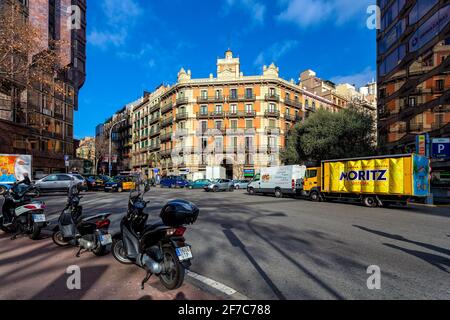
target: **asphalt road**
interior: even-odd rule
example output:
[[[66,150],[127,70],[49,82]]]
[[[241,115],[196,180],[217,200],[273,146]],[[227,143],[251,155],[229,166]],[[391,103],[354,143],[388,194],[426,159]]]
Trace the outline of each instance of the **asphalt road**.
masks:
[[[151,219],[157,219],[160,210],[168,199],[183,198],[192,201],[198,205],[201,211],[197,223],[189,227],[186,236],[188,243],[192,245],[194,257],[192,271],[222,283],[253,299],[450,299],[450,207],[433,208],[421,207],[368,209],[358,205],[341,203],[313,203],[308,201],[248,195],[242,191],[219,193],[206,193],[200,190],[171,190],[157,188],[147,194],[146,199],[152,201],[147,210],[151,213]],[[113,229],[117,230],[118,224],[126,209],[128,194],[108,194],[102,192],[86,194],[82,201],[85,213],[113,213]],[[48,196],[44,198],[50,218],[57,218],[65,202],[65,197]],[[381,290],[369,290],[367,286],[367,267],[377,265],[381,271]]]

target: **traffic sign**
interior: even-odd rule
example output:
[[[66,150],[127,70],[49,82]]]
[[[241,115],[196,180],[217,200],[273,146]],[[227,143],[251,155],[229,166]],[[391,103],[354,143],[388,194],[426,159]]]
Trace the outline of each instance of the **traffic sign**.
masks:
[[[64,161],[67,161],[65,162],[69,161],[69,157],[70,159],[69,155],[65,155],[64,157]]]
[[[438,159],[443,159],[450,158],[450,138],[437,138],[432,140],[432,157]]]

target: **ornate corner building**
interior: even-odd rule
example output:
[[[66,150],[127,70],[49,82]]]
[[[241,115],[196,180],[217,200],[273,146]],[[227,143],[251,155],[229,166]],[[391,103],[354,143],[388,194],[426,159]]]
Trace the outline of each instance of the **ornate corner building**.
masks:
[[[314,93],[307,88],[307,83],[287,81],[279,77],[279,69],[273,64],[264,67],[262,75],[244,76],[240,69],[240,59],[233,56],[229,49],[224,58],[217,60],[217,76],[210,74],[209,78],[194,79],[190,70],[180,69],[177,83],[172,86],[160,86],[154,92],[145,94],[143,102],[134,108],[132,121],[133,129],[132,168],[144,171],[150,178],[156,172],[161,175],[188,175],[197,172],[205,172],[206,167],[225,166],[227,178],[243,178],[242,171],[247,170],[257,170],[263,167],[280,164],[280,150],[285,149],[287,134],[292,126],[302,121],[319,108],[324,108],[336,112],[345,107],[348,101],[337,94],[332,94],[325,90]],[[329,95],[330,99],[326,99],[323,95]]]
[[[417,135],[427,133],[433,138],[450,137],[450,5],[447,0],[379,0],[378,4],[381,9],[381,28],[377,34],[378,52],[377,56],[379,97],[378,102],[378,120],[379,148],[385,153],[407,153],[415,151],[415,140]]]
[[[31,57],[40,54],[49,48],[54,39],[62,44],[59,51],[63,68],[56,76],[48,75],[52,80],[45,83],[33,83],[31,87],[27,86],[14,85],[0,86],[0,129],[2,133],[0,140],[0,153],[17,154],[33,154],[33,177],[40,176],[50,173],[65,172],[64,155],[74,156],[75,152],[74,148],[73,123],[74,112],[78,110],[78,93],[85,81],[86,43],[86,0],[0,0],[0,6],[13,4],[22,6],[24,18],[39,31],[39,44],[34,51],[29,53]],[[76,6],[80,25],[76,28],[69,28],[69,21],[72,15],[72,6]],[[62,90],[55,90],[56,85]]]

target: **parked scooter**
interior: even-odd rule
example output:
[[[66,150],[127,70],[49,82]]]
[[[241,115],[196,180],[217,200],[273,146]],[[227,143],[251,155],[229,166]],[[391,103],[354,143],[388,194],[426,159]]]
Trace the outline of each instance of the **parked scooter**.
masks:
[[[185,273],[185,269],[189,269],[193,257],[190,246],[186,244],[183,236],[186,230],[185,225],[192,224],[197,220],[199,210],[193,203],[182,200],[174,200],[167,203],[161,211],[160,216],[162,220],[146,225],[149,215],[143,212],[149,202],[144,200],[144,195],[150,188],[147,183],[144,192],[139,191],[142,186],[138,185],[137,195],[133,195],[134,191],[130,191],[127,215],[121,220],[121,232],[113,237],[112,252],[115,259],[123,264],[134,264],[145,270],[147,274],[141,285],[142,290],[153,274],[159,277],[160,281],[167,289],[172,290],[179,288],[183,284]]]
[[[12,235],[11,240],[15,239],[20,235],[27,234],[33,240],[40,239],[41,229],[48,225],[44,211],[45,207],[45,203],[37,200],[33,200],[33,195],[36,195],[36,188],[32,185],[21,185],[15,185],[9,190],[4,193],[4,201],[0,215],[0,229],[5,232],[14,234]]]
[[[54,243],[60,247],[73,246],[79,247],[79,250],[75,256],[80,257],[83,249],[86,252],[91,252],[98,257],[108,253],[107,247],[112,243],[112,236],[107,232],[110,225],[109,214],[101,214],[93,216],[83,216],[80,201],[83,197],[79,195],[79,191],[75,185],[69,189],[67,205],[61,214],[58,220],[58,226],[54,231],[52,238]]]

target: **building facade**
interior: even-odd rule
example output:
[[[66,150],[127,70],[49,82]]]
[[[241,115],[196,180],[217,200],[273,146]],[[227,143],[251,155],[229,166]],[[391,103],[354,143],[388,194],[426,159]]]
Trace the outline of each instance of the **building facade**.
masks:
[[[82,159],[93,161],[95,161],[95,138],[91,137],[86,137],[80,140],[78,148],[76,150],[76,157]]]
[[[450,29],[450,4],[444,0],[429,0],[425,1],[417,0],[382,0],[377,2],[381,8],[381,28],[377,34],[378,52],[377,57],[379,98],[378,103],[379,123],[378,121],[379,147],[383,153],[401,153],[416,152],[416,135],[429,134],[431,139],[449,137],[450,133]]]
[[[204,79],[193,79],[190,71],[180,70],[177,83],[169,87],[161,86],[154,93],[146,95],[142,104],[135,108],[133,114],[133,169],[144,171],[148,176],[183,175],[190,177],[199,177],[198,173],[205,173],[207,167],[223,167],[228,178],[242,179],[245,172],[256,172],[261,168],[280,164],[280,152],[285,146],[287,133],[292,126],[302,121],[319,108],[332,109],[336,107],[331,101],[304,89],[293,81],[287,81],[279,77],[279,69],[274,65],[264,66],[262,75],[252,76],[244,76],[240,69],[240,58],[235,58],[229,49],[224,58],[217,60],[217,74]]]
[[[58,71],[57,75],[46,75],[51,80],[45,83],[35,82],[30,86],[15,85],[19,82],[1,80],[0,91],[0,130],[2,134],[0,140],[0,153],[23,154],[33,154],[33,176],[38,177],[46,174],[65,171],[64,155],[74,155],[73,120],[74,113],[78,108],[78,93],[85,81],[86,7],[86,0],[36,0],[32,1],[18,0],[0,0],[0,5],[22,5],[24,17],[40,32],[39,44],[30,55],[37,55],[48,49],[53,40],[64,43],[58,51],[63,69]],[[80,19],[78,27],[73,29],[67,27],[67,22],[70,18],[67,8],[72,5],[78,6],[77,13]]]

